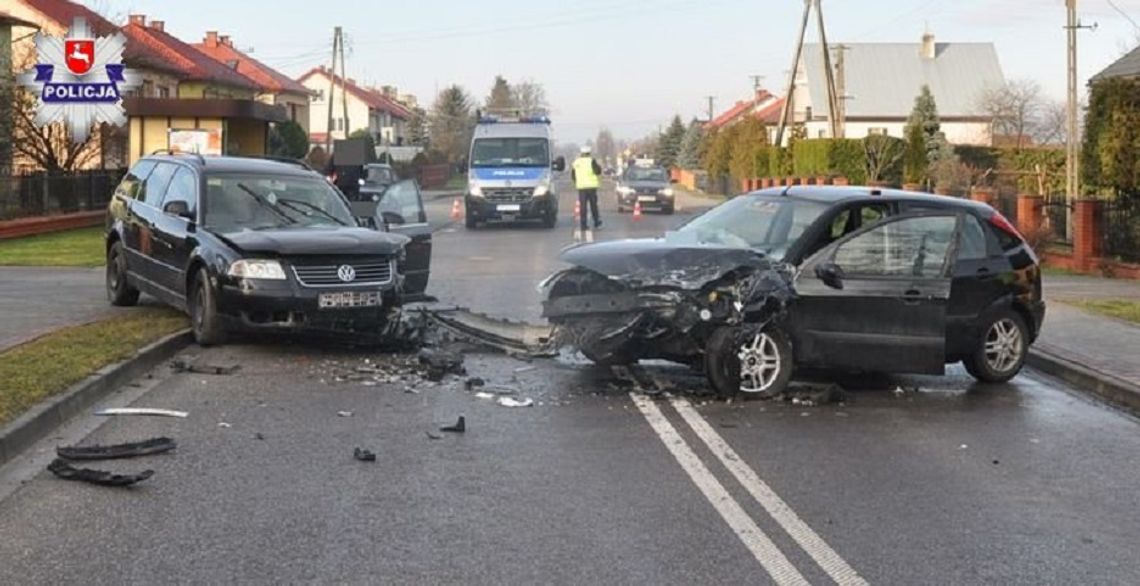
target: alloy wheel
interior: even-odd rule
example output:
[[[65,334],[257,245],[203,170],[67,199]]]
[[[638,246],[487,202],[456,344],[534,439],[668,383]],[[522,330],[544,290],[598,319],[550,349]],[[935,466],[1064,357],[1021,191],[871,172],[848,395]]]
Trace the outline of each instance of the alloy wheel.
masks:
[[[761,393],[767,391],[775,382],[779,376],[782,363],[779,349],[775,340],[767,332],[760,332],[750,340],[742,344],[737,355],[740,362],[740,391],[747,393]]]
[[[998,373],[1004,373],[1010,371],[1019,364],[1025,349],[1024,339],[1021,330],[1014,321],[1008,318],[1004,318],[995,322],[987,333],[985,341],[985,356],[989,368]]]

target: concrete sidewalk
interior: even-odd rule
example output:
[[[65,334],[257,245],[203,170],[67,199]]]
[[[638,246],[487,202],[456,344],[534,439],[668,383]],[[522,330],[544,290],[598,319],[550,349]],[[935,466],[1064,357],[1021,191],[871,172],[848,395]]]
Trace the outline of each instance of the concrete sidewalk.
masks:
[[[1049,304],[1042,333],[1035,346],[1031,365],[1084,388],[1120,404],[1140,411],[1140,325],[1089,312],[1064,302],[1103,299],[1122,299],[1140,302],[1140,281],[1061,275],[1045,275],[1044,292]]]

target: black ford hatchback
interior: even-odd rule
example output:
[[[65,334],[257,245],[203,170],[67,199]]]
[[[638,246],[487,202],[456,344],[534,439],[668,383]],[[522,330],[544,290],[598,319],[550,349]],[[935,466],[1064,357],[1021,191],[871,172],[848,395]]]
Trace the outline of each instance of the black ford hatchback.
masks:
[[[282,331],[313,330],[373,333],[386,322],[391,309],[407,297],[421,295],[427,283],[431,252],[430,235],[417,190],[405,190],[410,200],[384,214],[377,229],[359,225],[343,195],[318,174],[302,164],[259,159],[172,154],[144,157],[131,168],[109,203],[106,227],[106,287],[112,305],[134,305],[142,291],[190,314],[195,340],[204,345],[221,343],[229,330]]]

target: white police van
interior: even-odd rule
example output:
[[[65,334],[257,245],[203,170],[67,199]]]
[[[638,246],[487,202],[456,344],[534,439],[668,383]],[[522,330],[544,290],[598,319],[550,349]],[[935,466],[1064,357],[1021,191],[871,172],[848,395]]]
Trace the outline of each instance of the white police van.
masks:
[[[491,221],[539,220],[549,229],[557,224],[558,198],[555,189],[553,172],[565,170],[565,161],[562,157],[552,158],[553,144],[549,117],[532,117],[500,118],[481,116],[475,129],[470,150],[466,199],[466,228],[474,229],[483,223]]]

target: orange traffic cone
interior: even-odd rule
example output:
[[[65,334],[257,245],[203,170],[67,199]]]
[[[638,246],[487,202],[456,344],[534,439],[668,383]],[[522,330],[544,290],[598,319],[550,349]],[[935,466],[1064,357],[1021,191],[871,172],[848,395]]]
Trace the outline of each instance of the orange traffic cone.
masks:
[[[577,223],[581,216],[581,204],[580,200],[575,202],[574,215],[574,219]]]
[[[634,221],[640,220],[642,216],[642,207],[640,201],[636,201],[634,206],[633,213],[632,217]]]
[[[462,215],[462,211],[460,202],[459,198],[456,198],[453,203],[451,214],[451,220],[457,220],[461,219]]]

